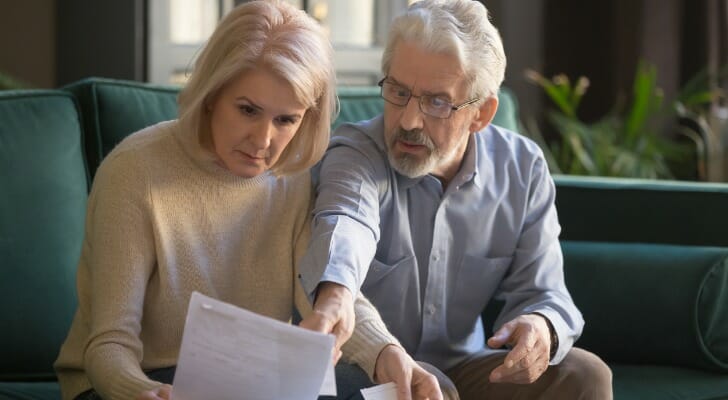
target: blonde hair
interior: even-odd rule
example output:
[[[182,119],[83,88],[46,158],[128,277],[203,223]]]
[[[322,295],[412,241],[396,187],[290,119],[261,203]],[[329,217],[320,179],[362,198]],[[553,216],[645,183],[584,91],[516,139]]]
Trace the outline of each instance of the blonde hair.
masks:
[[[482,3],[474,0],[422,0],[412,4],[406,12],[396,18],[392,23],[382,59],[382,73],[388,75],[395,46],[401,41],[416,44],[428,52],[450,54],[456,56],[470,86],[471,97],[487,97],[496,95],[504,79],[506,59],[500,34],[490,21],[488,11]]]
[[[183,128],[198,132],[200,143],[203,147],[211,148],[210,122],[207,108],[223,88],[242,73],[255,67],[267,68],[290,84],[298,101],[308,108],[296,134],[271,169],[277,175],[293,174],[309,168],[321,158],[328,145],[330,126],[336,115],[336,90],[332,47],[320,25],[301,10],[280,0],[258,0],[245,3],[235,8],[220,22],[196,61],[190,79],[178,97],[179,111],[179,121]]]

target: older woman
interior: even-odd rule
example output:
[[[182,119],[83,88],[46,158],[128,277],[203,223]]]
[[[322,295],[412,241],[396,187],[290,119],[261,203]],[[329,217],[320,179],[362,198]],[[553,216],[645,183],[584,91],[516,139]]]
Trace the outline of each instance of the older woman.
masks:
[[[179,120],[160,123],[129,136],[108,155],[97,172],[88,202],[86,235],[78,268],[78,310],[55,366],[65,399],[168,399],[180,345],[187,306],[193,290],[273,318],[290,322],[294,303],[306,318],[303,325],[337,334],[338,346],[351,335],[351,327],[324,307],[313,312],[300,288],[294,264],[305,249],[309,239],[310,181],[307,169],[320,158],[327,145],[329,128],[336,101],[331,46],[318,25],[301,11],[278,1],[253,1],[240,6],[224,18],[199,56],[189,82],[179,96]],[[351,355],[372,377],[380,350],[395,342],[369,304],[362,298],[357,300],[357,317],[362,321],[353,334],[360,339],[350,342]],[[329,300],[348,293],[333,284],[319,288],[319,296]]]

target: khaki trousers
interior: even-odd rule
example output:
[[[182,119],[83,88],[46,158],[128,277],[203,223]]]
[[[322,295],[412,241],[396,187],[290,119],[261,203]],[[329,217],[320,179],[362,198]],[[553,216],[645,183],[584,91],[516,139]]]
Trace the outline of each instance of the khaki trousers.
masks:
[[[510,399],[537,400],[612,400],[612,378],[611,369],[597,356],[580,348],[573,348],[559,365],[549,366],[545,373],[537,380],[530,384],[490,383],[488,378],[492,370],[502,364],[506,354],[475,355],[443,373],[430,364],[420,362],[421,366],[437,377],[446,400],[487,400]]]

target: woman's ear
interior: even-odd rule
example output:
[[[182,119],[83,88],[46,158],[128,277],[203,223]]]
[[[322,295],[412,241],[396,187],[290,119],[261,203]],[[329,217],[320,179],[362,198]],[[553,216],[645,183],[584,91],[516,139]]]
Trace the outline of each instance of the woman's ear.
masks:
[[[470,131],[473,132],[477,132],[483,129],[491,122],[494,117],[498,107],[498,100],[497,96],[491,96],[486,99],[477,109],[477,111],[472,121],[471,120]]]

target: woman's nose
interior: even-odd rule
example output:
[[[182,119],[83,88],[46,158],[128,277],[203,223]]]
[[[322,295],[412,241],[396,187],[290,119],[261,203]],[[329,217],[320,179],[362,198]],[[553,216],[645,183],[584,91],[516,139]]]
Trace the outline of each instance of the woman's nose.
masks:
[[[273,135],[273,130],[274,128],[271,122],[265,122],[255,127],[255,128],[251,134],[249,141],[254,145],[256,149],[267,149],[270,145],[271,140]]]

